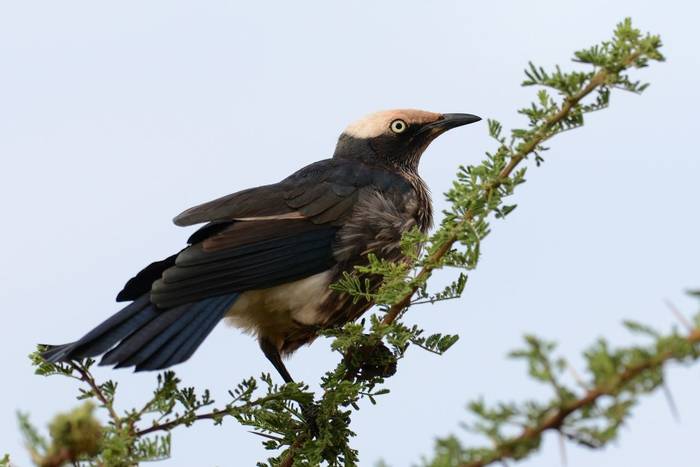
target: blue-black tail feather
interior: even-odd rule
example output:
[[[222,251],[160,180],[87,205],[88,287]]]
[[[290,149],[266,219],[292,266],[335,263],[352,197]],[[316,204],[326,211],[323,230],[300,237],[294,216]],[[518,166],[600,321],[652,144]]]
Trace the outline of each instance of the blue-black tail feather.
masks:
[[[158,309],[151,303],[147,294],[143,295],[108,319],[77,341],[63,345],[50,347],[43,355],[46,360],[54,363],[96,356],[105,353],[100,364],[121,367],[135,366],[137,371],[163,369],[187,360],[194,352],[222,318],[238,297],[237,292],[210,298],[164,310]]]
[[[166,341],[160,346],[159,350],[151,355],[136,366],[136,371],[152,370],[166,368],[185,361],[189,358],[213,329],[233,302],[228,300],[228,296],[222,296],[223,303],[209,302],[207,309],[199,311],[191,324],[181,329],[176,336]]]
[[[168,366],[183,362],[189,359],[203,341],[219,320],[212,316],[207,318],[202,324],[200,328],[193,332],[182,345],[170,358],[166,363]]]

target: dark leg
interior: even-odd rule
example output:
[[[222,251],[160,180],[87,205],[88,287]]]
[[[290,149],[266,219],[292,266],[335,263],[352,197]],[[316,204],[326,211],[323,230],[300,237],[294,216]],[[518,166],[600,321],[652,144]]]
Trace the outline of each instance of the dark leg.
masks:
[[[266,338],[260,338],[259,343],[261,349],[267,358],[272,364],[286,383],[292,383],[294,381],[285,366],[276,345]]]
[[[260,338],[259,343],[260,347],[265,355],[275,368],[286,383],[292,383],[294,381],[283,363],[277,346],[269,340],[264,338]],[[305,419],[313,438],[318,436],[318,428],[316,422],[317,407],[313,403],[309,405],[301,403],[300,406],[302,414]]]

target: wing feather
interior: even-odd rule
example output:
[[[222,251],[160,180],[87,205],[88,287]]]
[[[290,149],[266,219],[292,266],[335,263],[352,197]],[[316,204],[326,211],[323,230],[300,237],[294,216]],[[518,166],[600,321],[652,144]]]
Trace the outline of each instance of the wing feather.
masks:
[[[333,267],[338,261],[334,254],[339,229],[357,208],[360,194],[368,189],[409,190],[409,186],[401,176],[382,168],[333,159],[314,163],[280,182],[234,193],[186,210],[173,220],[179,226],[208,222],[190,238],[192,244],[177,255],[141,273],[136,282],[140,291],[151,280],[150,296],[153,303],[164,308],[223,294],[266,288],[304,278]]]
[[[333,253],[333,245],[338,227],[329,224],[319,225],[308,221],[295,219],[246,222],[236,222],[232,226],[199,244],[187,248],[177,258],[174,266],[166,270],[160,279],[154,282],[151,291],[151,300],[161,307],[168,307],[221,294],[266,288],[313,275],[331,268],[336,262]]]

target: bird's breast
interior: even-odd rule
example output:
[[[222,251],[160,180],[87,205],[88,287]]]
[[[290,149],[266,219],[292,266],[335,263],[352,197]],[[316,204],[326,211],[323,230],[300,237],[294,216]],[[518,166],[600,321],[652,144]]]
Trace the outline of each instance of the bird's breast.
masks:
[[[386,193],[376,190],[366,190],[360,197],[352,216],[348,218],[337,234],[334,250],[335,257],[342,264],[355,265],[367,262],[367,255],[371,253],[378,257],[392,261],[401,261],[402,255],[400,245],[403,234],[419,224],[418,211],[418,203],[415,192],[393,193]]]

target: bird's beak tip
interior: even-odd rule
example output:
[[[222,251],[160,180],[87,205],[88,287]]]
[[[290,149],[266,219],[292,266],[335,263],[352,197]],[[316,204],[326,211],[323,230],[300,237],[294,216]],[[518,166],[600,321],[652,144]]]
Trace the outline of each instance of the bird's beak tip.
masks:
[[[478,121],[482,120],[481,117],[472,114],[462,113],[447,113],[442,115],[443,118],[440,121],[447,125],[451,128],[478,122]]]
[[[424,125],[420,132],[428,132],[434,136],[434,137],[447,131],[454,128],[465,125],[477,122],[481,120],[481,118],[473,114],[459,113],[446,113],[441,115],[439,119],[431,123]]]

